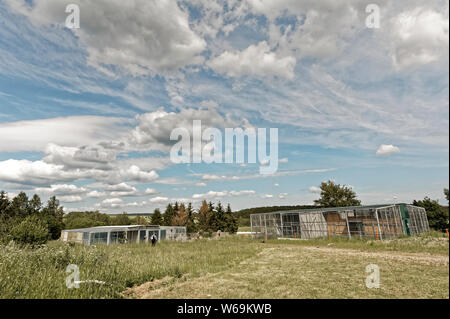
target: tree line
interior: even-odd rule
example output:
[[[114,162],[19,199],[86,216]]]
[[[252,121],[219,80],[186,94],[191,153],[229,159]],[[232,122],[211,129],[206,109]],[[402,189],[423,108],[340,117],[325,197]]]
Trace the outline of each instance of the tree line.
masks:
[[[230,204],[225,210],[220,201],[216,206],[215,203],[203,201],[199,209],[194,211],[191,203],[186,204],[175,202],[174,204],[169,203],[162,214],[161,209],[155,209],[152,215],[148,218],[144,216],[131,217],[125,212],[116,216],[112,216],[95,211],[89,212],[71,212],[64,217],[64,220],[66,229],[72,229],[112,225],[149,225],[174,226],[185,226],[187,229],[187,233],[195,233],[199,232],[205,234],[215,232],[219,230],[221,231],[233,233],[237,232],[238,226],[238,221],[233,213]]]
[[[4,191],[0,191],[0,243],[6,243],[10,241],[26,244],[42,244],[50,240],[54,240],[59,238],[62,230],[64,229],[63,216],[64,215],[63,208],[55,196],[51,197],[45,206],[43,204],[39,196],[35,194],[30,200],[24,191],[20,193],[11,200],[8,197]]]
[[[142,216],[131,217],[126,213],[113,216],[96,211],[74,212],[65,215],[62,207],[55,196],[51,197],[44,206],[37,194],[30,198],[23,191],[10,200],[4,191],[0,191],[0,245],[12,241],[27,244],[42,244],[49,240],[59,239],[62,229],[71,229],[111,225],[127,225],[136,224],[140,225],[185,226],[188,233],[195,233],[210,234],[219,230],[231,233],[237,232],[238,226],[249,226],[249,214],[284,210],[323,207],[356,206],[361,204],[355,192],[348,186],[337,184],[333,181],[327,181],[320,184],[320,198],[315,201],[315,206],[279,206],[251,208],[233,212],[229,204],[224,208],[220,201],[216,204],[204,200],[198,209],[194,210],[191,203],[169,203],[163,213],[157,208],[149,218]],[[426,197],[422,200],[414,200],[412,204],[426,209],[430,227],[441,231],[449,228],[449,206],[443,206],[436,200]],[[445,198],[449,200],[449,189],[444,189]]]

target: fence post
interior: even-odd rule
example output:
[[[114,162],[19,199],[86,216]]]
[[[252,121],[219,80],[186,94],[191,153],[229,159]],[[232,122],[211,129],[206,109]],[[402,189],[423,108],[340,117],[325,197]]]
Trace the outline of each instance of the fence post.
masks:
[[[448,239],[449,239],[449,230],[447,228],[446,231]]]

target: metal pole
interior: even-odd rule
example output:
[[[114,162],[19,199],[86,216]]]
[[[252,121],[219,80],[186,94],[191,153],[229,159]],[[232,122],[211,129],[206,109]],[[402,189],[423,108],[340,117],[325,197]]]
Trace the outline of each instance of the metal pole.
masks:
[[[351,239],[351,235],[349,227],[348,215],[348,211],[346,211],[346,220],[348,235],[349,239]]]
[[[379,220],[378,215],[378,209],[376,209],[375,212],[378,226],[378,230],[381,241],[383,238],[381,232]]]

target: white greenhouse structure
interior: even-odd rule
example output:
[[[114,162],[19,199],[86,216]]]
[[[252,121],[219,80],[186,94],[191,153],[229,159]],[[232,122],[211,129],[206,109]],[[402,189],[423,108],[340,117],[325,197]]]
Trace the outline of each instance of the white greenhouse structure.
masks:
[[[151,242],[151,236],[156,235],[158,241],[161,240],[171,240],[182,241],[186,240],[186,227],[178,226],[161,226],[153,225],[149,226],[141,225],[126,225],[122,226],[103,226],[87,228],[77,229],[63,230],[61,234],[61,240],[67,242],[75,242],[87,245],[100,244],[131,243],[146,243]]]
[[[254,238],[299,238],[303,239],[340,236],[351,238],[360,238],[365,237],[376,238],[381,240],[400,237],[404,235],[413,236],[430,230],[426,212],[424,208],[406,204],[393,204],[389,205],[381,205],[323,208],[282,211],[250,215],[251,229]]]

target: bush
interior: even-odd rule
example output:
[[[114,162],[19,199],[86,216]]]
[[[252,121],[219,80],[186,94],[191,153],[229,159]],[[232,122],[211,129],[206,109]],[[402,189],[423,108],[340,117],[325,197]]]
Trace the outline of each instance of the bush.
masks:
[[[46,225],[38,218],[34,216],[29,216],[22,221],[11,229],[11,239],[18,243],[23,244],[37,245],[46,243],[49,237],[49,233]]]

